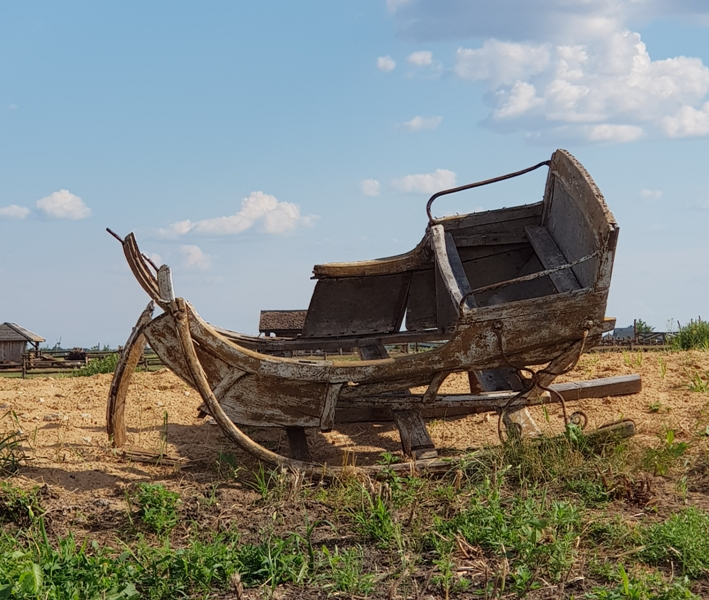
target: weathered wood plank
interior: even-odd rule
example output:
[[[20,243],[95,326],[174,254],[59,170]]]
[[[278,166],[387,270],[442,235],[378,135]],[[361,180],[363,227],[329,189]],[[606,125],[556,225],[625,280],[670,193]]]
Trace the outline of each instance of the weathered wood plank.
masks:
[[[528,241],[525,231],[492,231],[488,233],[469,234],[467,233],[454,233],[455,242],[458,248],[472,246],[494,246],[524,243]]]
[[[457,313],[463,297],[471,291],[467,276],[452,236],[444,230],[442,225],[433,225],[431,229],[432,246],[434,251],[435,260],[444,284]]]
[[[390,357],[383,343],[378,338],[370,343],[360,345],[357,349],[361,360],[377,360]]]
[[[307,440],[307,436],[304,427],[289,426],[285,428],[288,441],[290,453],[291,457],[296,460],[309,462],[311,458]]]
[[[578,400],[588,398],[595,398],[613,396],[629,395],[639,393],[642,389],[642,380],[639,374],[628,375],[573,382],[553,384],[549,387],[562,395],[565,400]]]
[[[170,269],[168,265],[163,264],[159,269],[157,273],[157,280],[160,297],[164,302],[169,303],[175,300],[174,288]]]
[[[414,410],[405,410],[403,411],[393,411],[393,417],[396,425],[399,431],[403,451],[406,456],[412,456],[418,459],[425,458],[434,458],[437,454],[434,444],[428,432],[424,421],[420,411]]]
[[[541,226],[525,227],[528,237],[533,248],[542,264],[545,269],[554,269],[568,263],[558,246],[545,227]],[[559,293],[581,289],[581,285],[571,269],[567,269],[550,275],[550,278]]]
[[[391,333],[399,330],[404,314],[411,277],[410,272],[393,275],[328,279],[322,279],[317,282],[307,313],[302,334],[303,338],[314,337],[328,337],[377,333]]]
[[[106,413],[107,432],[115,447],[120,447],[124,445],[127,437],[124,416],[126,399],[129,385],[146,343],[146,339],[143,332],[147,324],[151,321],[155,303],[151,301],[141,314],[128,339],[119,359],[110,387]]]
[[[328,278],[355,277],[386,275],[406,272],[420,268],[428,262],[429,266],[432,259],[428,242],[425,238],[413,250],[405,254],[372,260],[338,263],[330,263],[315,265],[313,269],[313,275],[315,279]]]
[[[323,405],[323,409],[320,424],[321,431],[329,431],[333,428],[334,424],[336,406],[343,384],[340,383],[327,386]]]
[[[540,218],[543,210],[543,202],[523,205],[507,208],[478,212],[460,216],[451,216],[435,219],[435,223],[444,225],[445,229],[449,230],[482,226],[489,230],[494,228],[490,226],[495,225],[494,229],[497,229],[497,224],[509,222],[518,219]]]

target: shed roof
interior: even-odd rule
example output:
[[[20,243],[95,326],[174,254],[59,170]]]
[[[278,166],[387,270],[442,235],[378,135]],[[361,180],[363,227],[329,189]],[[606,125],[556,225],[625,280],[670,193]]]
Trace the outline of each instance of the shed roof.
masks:
[[[14,323],[6,322],[0,325],[0,341],[22,341],[36,343],[45,342],[46,340],[40,336]]]
[[[260,312],[259,331],[263,332],[267,331],[284,330],[289,330],[300,331],[304,326],[307,310],[263,310]]]

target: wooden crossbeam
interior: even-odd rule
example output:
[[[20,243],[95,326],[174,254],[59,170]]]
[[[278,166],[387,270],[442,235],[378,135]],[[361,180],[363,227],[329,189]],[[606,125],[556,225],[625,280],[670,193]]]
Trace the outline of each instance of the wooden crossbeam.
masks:
[[[557,268],[566,264],[569,262],[563,255],[558,246],[546,228],[542,226],[526,226],[525,231],[530,242],[545,270]],[[573,272],[571,268],[548,275],[558,292],[566,292],[580,289],[582,287]]]

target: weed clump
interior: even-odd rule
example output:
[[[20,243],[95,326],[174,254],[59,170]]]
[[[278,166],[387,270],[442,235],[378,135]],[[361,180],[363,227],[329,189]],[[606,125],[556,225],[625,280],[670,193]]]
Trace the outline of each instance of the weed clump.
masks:
[[[709,350],[709,323],[698,318],[698,321],[691,320],[686,326],[680,326],[678,331],[672,339],[672,347],[677,350],[690,350],[694,349],[703,350]]]
[[[139,514],[142,521],[148,529],[159,535],[167,534],[176,526],[178,521],[177,508],[180,498],[178,493],[167,490],[163,485],[142,483],[138,487],[136,498],[139,509]]]
[[[109,354],[102,358],[91,360],[85,366],[73,371],[72,375],[76,377],[92,376],[98,374],[114,373],[119,360],[119,356],[118,352],[113,354]]]
[[[697,508],[690,507],[669,517],[666,521],[648,526],[644,531],[642,535],[645,547],[641,555],[642,559],[650,564],[674,563],[680,565],[687,576],[695,578],[709,574],[709,514]]]
[[[22,527],[26,527],[32,524],[37,516],[41,515],[41,509],[38,488],[30,490],[24,490],[14,486],[8,482],[0,482],[0,522],[10,522]]]

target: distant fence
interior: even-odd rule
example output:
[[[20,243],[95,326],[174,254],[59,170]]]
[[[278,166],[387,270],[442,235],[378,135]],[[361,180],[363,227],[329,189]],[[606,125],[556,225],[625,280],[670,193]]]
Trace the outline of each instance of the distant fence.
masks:
[[[8,363],[0,364],[0,375],[18,373],[24,378],[31,376],[62,374],[70,375],[74,371],[86,366],[93,361],[120,354],[120,351],[89,351],[67,350],[56,351],[52,350],[41,350],[38,354],[33,351],[23,353],[23,363]],[[148,351],[142,355],[138,364],[138,369],[147,371],[162,367],[162,363],[154,352]]]

